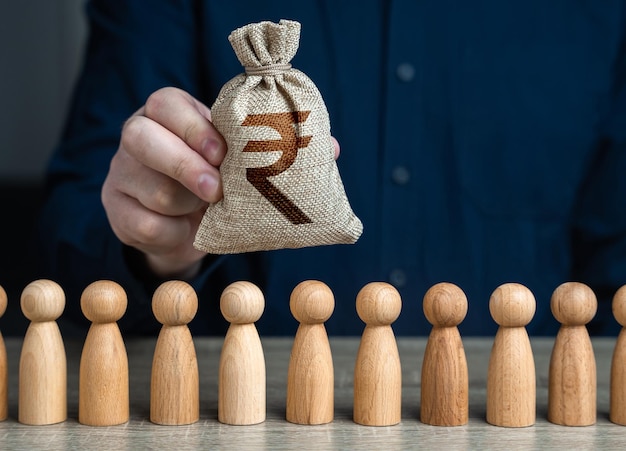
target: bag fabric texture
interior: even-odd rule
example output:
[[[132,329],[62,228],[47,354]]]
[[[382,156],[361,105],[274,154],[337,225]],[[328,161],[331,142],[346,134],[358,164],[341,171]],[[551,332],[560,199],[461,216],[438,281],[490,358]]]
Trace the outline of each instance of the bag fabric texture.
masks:
[[[328,112],[319,90],[305,74],[289,65],[299,46],[300,24],[295,21],[281,20],[278,24],[271,22],[254,23],[235,30],[229,35],[229,40],[245,71],[224,85],[211,109],[213,124],[226,140],[228,150],[220,169],[223,187],[223,199],[207,207],[193,244],[199,250],[213,254],[229,254],[288,248],[355,243],[363,232],[362,224],[350,207],[335,159]]]

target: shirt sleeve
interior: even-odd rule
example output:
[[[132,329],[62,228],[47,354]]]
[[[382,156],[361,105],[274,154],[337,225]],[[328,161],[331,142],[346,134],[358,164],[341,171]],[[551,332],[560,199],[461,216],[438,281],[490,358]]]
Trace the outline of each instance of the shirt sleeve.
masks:
[[[93,281],[106,278],[121,283],[128,295],[128,309],[119,327],[139,333],[154,329],[157,325],[151,314],[150,297],[157,281],[129,267],[137,258],[132,251],[121,244],[110,229],[100,198],[100,190],[107,173],[110,161],[118,146],[122,126],[125,120],[144,104],[150,93],[164,86],[175,86],[196,95],[200,88],[197,61],[196,22],[193,1],[161,1],[148,4],[140,0],[93,0],[88,3],[86,10],[90,29],[82,71],[76,86],[64,132],[50,162],[46,184],[46,193],[39,226],[37,249],[42,266],[39,274],[56,281],[64,288],[67,298],[65,316],[80,322],[85,322],[79,307],[80,296],[85,287]]]

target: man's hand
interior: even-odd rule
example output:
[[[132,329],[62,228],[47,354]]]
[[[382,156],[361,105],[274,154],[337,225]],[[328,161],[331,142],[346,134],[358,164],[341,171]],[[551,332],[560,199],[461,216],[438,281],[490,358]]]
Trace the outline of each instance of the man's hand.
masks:
[[[193,248],[194,238],[207,205],[218,201],[223,197],[219,167],[226,153],[226,142],[213,126],[209,108],[184,91],[174,88],[163,88],[152,94],[141,109],[128,119],[123,128],[119,147],[111,162],[102,190],[102,200],[110,225],[120,241],[143,252],[148,266],[153,273],[163,278],[191,278],[199,270],[204,253]],[[339,143],[333,138],[336,159],[339,154]]]
[[[158,276],[188,278],[195,275],[205,254],[193,248],[193,240],[207,204],[219,201],[223,197],[219,167],[226,153],[226,143],[211,123],[210,109],[185,92],[175,88],[164,88],[152,94],[141,109],[128,119],[123,128],[120,145],[111,162],[110,169],[102,189],[102,201],[113,231],[124,244],[136,248],[145,254],[148,267]]]

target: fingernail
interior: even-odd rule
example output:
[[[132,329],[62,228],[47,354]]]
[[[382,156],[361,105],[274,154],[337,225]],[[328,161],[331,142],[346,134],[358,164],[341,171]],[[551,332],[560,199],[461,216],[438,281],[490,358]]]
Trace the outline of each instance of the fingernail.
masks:
[[[219,184],[215,177],[209,174],[201,174],[198,179],[198,187],[201,197],[204,201],[211,202],[215,202],[216,193],[218,185]]]
[[[214,165],[219,165],[221,162],[221,149],[220,142],[217,140],[212,138],[208,138],[203,141],[202,146],[202,152],[205,159],[210,163]]]

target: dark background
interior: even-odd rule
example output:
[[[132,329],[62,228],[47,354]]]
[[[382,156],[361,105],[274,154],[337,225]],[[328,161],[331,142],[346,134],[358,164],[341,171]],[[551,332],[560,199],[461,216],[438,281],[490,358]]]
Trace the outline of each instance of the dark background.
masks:
[[[32,233],[41,201],[43,182],[46,164],[58,138],[81,59],[81,54],[86,36],[83,0],[21,0],[0,2],[0,103],[0,258],[0,284],[8,294],[8,310],[0,320],[0,331],[4,336],[23,335],[28,324],[20,309],[20,293],[36,274],[37,254],[33,244]]]

